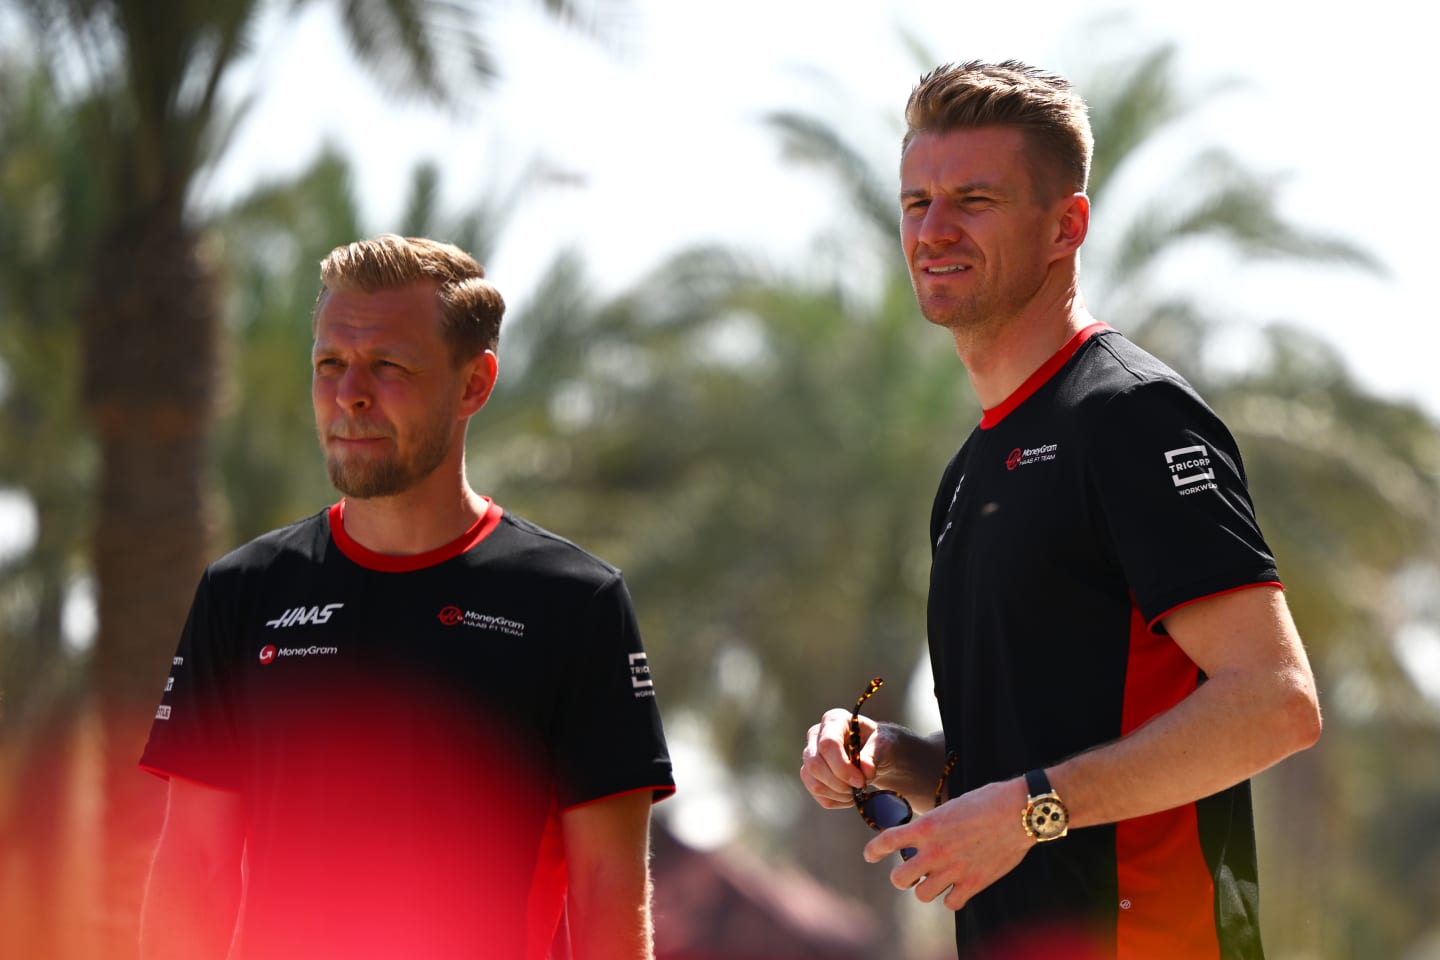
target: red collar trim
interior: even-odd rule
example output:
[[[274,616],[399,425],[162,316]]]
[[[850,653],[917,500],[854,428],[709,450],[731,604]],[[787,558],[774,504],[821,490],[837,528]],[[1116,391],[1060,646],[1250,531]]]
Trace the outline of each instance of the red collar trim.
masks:
[[[1095,334],[1110,329],[1109,325],[1100,320],[1075,333],[1061,348],[1036,370],[1008,397],[995,407],[984,411],[980,425],[980,429],[989,429],[997,425],[1058,372],[1083,344]]]
[[[486,510],[476,522],[456,539],[442,546],[419,554],[407,555],[382,554],[368,549],[355,540],[346,531],[343,523],[345,502],[343,498],[328,509],[328,519],[332,538],[345,556],[362,567],[386,573],[412,572],[444,562],[471,549],[487,537],[499,523],[503,515],[503,509],[485,496]]]

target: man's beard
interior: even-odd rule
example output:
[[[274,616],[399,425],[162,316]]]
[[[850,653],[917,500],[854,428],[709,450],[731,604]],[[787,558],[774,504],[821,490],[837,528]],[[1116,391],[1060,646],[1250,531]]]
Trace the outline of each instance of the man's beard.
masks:
[[[327,450],[325,454],[327,471],[332,485],[343,494],[354,499],[367,499],[398,495],[410,489],[433,473],[444,460],[449,451],[450,441],[449,431],[450,419],[438,417],[418,436],[415,452],[404,460],[398,452],[378,459],[354,457],[344,460]]]
[[[963,297],[937,297],[917,302],[922,315],[930,323],[953,331],[983,334],[1002,328],[1032,301],[1043,282],[1043,276],[1030,283],[1013,281],[1004,285],[974,291]]]

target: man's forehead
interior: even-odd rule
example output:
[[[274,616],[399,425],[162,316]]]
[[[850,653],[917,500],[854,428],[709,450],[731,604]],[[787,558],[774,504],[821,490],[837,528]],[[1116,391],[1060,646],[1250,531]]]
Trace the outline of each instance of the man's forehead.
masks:
[[[1026,139],[1023,131],[1014,127],[991,126],[942,132],[921,132],[914,136],[901,156],[900,170],[902,183],[909,179],[939,179],[952,182],[985,181],[999,181],[1009,179],[1010,174],[1024,174],[1022,163],[1026,156]]]
[[[412,349],[428,343],[438,346],[442,344],[439,304],[433,289],[408,287],[370,292],[347,289],[332,290],[322,299],[314,324],[314,347],[368,344],[377,347],[381,342],[396,349],[404,345]]]

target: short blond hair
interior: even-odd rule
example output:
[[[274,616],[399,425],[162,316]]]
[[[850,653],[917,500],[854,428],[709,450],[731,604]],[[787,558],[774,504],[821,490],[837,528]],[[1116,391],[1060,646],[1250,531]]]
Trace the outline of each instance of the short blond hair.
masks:
[[[453,244],[428,239],[386,234],[336,247],[320,263],[321,288],[312,313],[312,326],[329,291],[341,290],[371,293],[401,288],[426,280],[436,281],[442,331],[457,366],[476,355],[497,348],[505,304],[498,290],[484,278],[484,269],[474,258]]]
[[[978,61],[942,65],[924,75],[912,92],[905,108],[906,131],[902,143],[902,153],[918,133],[948,133],[956,130],[995,126],[1019,127],[1026,134],[1036,189],[1060,195],[1086,191],[1094,143],[1086,104],[1065,78],[1013,59],[995,64]]]

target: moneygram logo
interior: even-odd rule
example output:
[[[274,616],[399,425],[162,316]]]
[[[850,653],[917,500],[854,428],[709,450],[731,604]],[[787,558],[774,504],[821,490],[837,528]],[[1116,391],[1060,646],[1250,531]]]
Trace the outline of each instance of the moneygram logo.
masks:
[[[277,647],[273,645],[265,645],[259,653],[259,662],[263,665],[270,665],[280,658],[302,658],[314,656],[331,656],[339,654],[338,646],[329,646],[313,645],[305,647]]]
[[[1035,463],[1055,460],[1058,452],[1058,444],[1050,443],[1030,448],[1015,448],[1010,452],[1005,461],[1007,470],[1013,471],[1019,467]]]
[[[524,637],[525,624],[505,617],[465,610],[453,605],[447,605],[438,612],[437,619],[446,627],[461,626],[499,633],[513,637]]]

